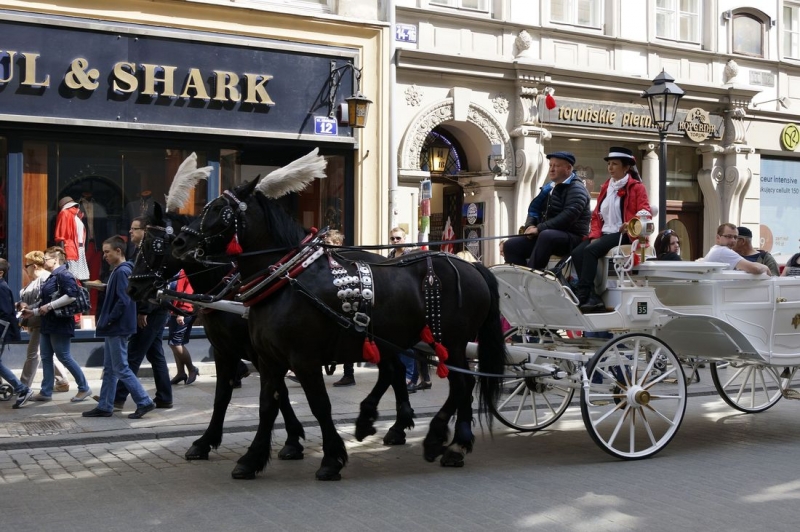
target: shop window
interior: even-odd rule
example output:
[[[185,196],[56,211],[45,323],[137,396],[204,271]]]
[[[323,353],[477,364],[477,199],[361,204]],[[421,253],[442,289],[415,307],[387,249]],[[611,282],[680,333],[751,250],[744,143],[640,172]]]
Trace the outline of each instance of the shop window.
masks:
[[[136,216],[152,214],[155,203],[163,204],[173,177],[179,166],[190,152],[178,149],[172,149],[75,143],[25,141],[23,145],[23,253],[57,244],[55,237],[57,225],[73,223],[74,217],[67,213],[78,215],[81,224],[77,231],[69,231],[83,250],[71,268],[80,280],[105,280],[108,274],[108,266],[102,259],[102,242],[107,238],[118,235],[128,238],[130,223]],[[207,201],[207,186],[197,186],[181,213],[191,215],[198,213]],[[198,165],[206,165],[206,154],[198,152]],[[92,291],[93,313],[97,311],[97,293]],[[130,243],[126,254],[131,259],[135,252],[134,246]]]
[[[667,200],[671,200],[692,203],[698,203],[702,201],[700,188],[696,177],[700,167],[700,158],[694,147],[682,146],[670,146],[667,153]]]
[[[783,52],[784,56],[797,59],[800,59],[800,6],[796,5],[785,5],[783,9],[783,23],[784,27],[783,36]]]
[[[601,9],[600,0],[551,0],[550,12],[551,22],[580,26],[599,27],[601,18]]]
[[[452,7],[461,9],[481,11],[484,12],[488,12],[488,0],[430,0],[430,5]]]
[[[738,13],[733,15],[732,22],[732,44],[733,53],[757,57],[764,57],[764,43],[765,25],[763,21],[754,15],[747,13]]]
[[[346,201],[346,176],[345,157],[341,155],[326,155],[326,179],[317,179],[301,193],[288,196],[280,200],[289,211],[295,214],[295,218],[303,227],[332,228],[350,235],[345,224],[348,205]],[[272,171],[289,163],[306,154],[309,149],[291,150],[277,150],[279,155],[265,154],[263,149],[239,150],[230,149],[221,151],[220,166],[221,182],[223,189],[229,189],[259,176],[263,177]]]
[[[445,178],[455,175],[465,170],[466,160],[462,149],[455,138],[442,128],[436,127],[428,134],[420,152],[420,169],[429,172],[434,180]]]
[[[656,33],[657,37],[664,39],[696,43],[700,41],[700,0],[656,0]]]

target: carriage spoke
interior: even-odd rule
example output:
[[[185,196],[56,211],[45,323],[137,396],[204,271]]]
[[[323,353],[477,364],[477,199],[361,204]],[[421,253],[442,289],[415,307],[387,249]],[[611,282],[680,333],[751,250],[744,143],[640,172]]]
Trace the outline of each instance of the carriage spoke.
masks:
[[[781,380],[776,368],[750,363],[741,363],[741,365],[732,362],[724,368],[719,368],[715,362],[711,367],[711,376],[717,390],[721,397],[726,403],[740,411],[750,413],[761,412],[769,408],[778,402],[782,396],[781,387]]]

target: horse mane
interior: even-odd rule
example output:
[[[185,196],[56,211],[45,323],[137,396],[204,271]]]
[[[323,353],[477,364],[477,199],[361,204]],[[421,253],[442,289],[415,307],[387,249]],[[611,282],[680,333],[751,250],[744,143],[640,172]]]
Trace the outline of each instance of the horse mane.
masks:
[[[315,147],[313,151],[281,168],[275,170],[261,179],[256,186],[256,190],[268,198],[276,199],[293,192],[299,192],[305,189],[313,179],[326,177],[325,170],[327,162],[322,156],[318,155],[319,149]]]
[[[197,169],[197,155],[193,151],[182,163],[178,169],[173,180],[168,193],[165,198],[166,211],[176,211],[183,207],[189,199],[191,192],[199,181],[208,178],[214,167],[208,166]]]
[[[277,200],[268,197],[261,193],[257,193],[253,195],[264,213],[265,228],[272,238],[276,246],[290,248],[298,246],[307,233],[290,215]]]

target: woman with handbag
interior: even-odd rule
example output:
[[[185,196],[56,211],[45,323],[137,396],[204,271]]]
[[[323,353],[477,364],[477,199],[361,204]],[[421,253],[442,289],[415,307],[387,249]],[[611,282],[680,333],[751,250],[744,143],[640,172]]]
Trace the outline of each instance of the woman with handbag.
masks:
[[[43,268],[52,274],[45,280],[41,288],[41,299],[37,306],[23,311],[23,317],[41,316],[40,343],[40,352],[43,371],[43,379],[40,393],[34,396],[32,400],[46,402],[52,400],[54,377],[53,356],[57,357],[73,376],[78,386],[78,392],[70,402],[81,402],[91,396],[91,390],[80,367],[70,355],[70,342],[74,334],[75,324],[74,317],[58,311],[71,305],[79,295],[79,289],[75,278],[64,265],[65,259],[64,251],[58,245],[45,249]]]
[[[33,307],[40,298],[41,287],[50,274],[44,267],[44,255],[42,251],[35,250],[26,254],[24,258],[25,272],[32,281],[20,291],[20,308]],[[40,363],[39,347],[41,318],[37,316],[33,316],[24,319],[22,325],[27,328],[29,335],[29,341],[27,347],[27,354],[20,379],[26,386],[31,387]],[[66,376],[67,370],[58,360],[54,358],[55,382],[54,392],[68,392],[70,388],[69,382]]]

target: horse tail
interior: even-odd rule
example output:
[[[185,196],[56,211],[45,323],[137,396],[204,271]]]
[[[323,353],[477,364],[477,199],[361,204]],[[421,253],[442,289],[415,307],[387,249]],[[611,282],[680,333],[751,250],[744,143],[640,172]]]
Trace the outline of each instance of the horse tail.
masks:
[[[501,315],[499,305],[499,292],[497,280],[492,272],[480,263],[474,263],[475,267],[483,277],[490,291],[490,304],[488,313],[478,332],[478,368],[480,373],[499,375],[504,374],[507,355],[504,336],[501,323]],[[500,379],[496,377],[479,376],[479,419],[485,415],[490,430],[493,418],[491,412],[499,397],[500,391]]]

